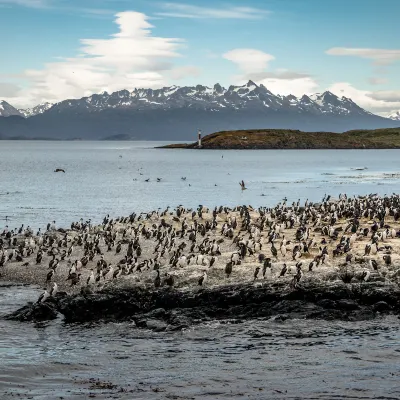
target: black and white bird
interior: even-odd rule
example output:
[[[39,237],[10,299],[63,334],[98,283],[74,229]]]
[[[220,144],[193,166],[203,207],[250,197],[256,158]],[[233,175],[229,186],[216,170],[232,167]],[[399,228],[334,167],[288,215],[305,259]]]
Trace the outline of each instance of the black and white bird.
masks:
[[[37,303],[43,303],[50,297],[50,293],[46,290],[48,289],[44,289],[44,291],[39,297],[37,301]]]
[[[254,276],[254,281],[257,280],[260,269],[260,268],[261,267],[257,266],[254,272],[253,278]]]
[[[240,182],[239,181],[239,185],[241,186],[241,189],[242,191],[247,189],[243,180]]]
[[[227,278],[229,278],[232,272],[233,265],[233,261],[230,261],[226,264],[225,269],[225,273]]]
[[[51,280],[53,277],[55,273],[54,269],[49,269],[51,270],[47,273],[46,282],[52,281]]]
[[[94,277],[94,272],[92,269],[91,272],[88,278],[87,277],[87,282],[86,282],[88,286],[93,285],[95,284],[96,280],[95,275]]]
[[[199,286],[204,286],[207,280],[207,275],[206,271],[204,271],[202,276],[199,278],[198,282]]]
[[[54,297],[57,294],[58,290],[58,286],[56,282],[54,282],[49,294]]]

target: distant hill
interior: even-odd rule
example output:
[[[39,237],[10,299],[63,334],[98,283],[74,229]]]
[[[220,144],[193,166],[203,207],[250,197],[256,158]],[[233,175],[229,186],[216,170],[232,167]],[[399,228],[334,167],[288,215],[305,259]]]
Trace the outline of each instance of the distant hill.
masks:
[[[392,128],[390,129],[366,130],[355,130],[346,132],[341,134],[332,132],[304,132],[297,130],[282,130],[276,129],[254,130],[224,131],[208,135],[202,138],[202,144],[201,149],[383,149],[400,148],[400,128]],[[175,144],[162,147],[164,148],[181,148],[194,149],[198,148],[198,142],[187,144]]]
[[[67,139],[78,138],[86,140],[111,139],[122,137],[134,140],[189,140],[195,137],[199,128],[206,134],[222,130],[255,129],[271,128],[298,129],[309,131],[323,131],[342,132],[352,129],[368,129],[398,127],[400,122],[375,115],[361,108],[350,99],[345,97],[339,98],[330,92],[300,97],[275,95],[262,85],[250,81],[243,86],[231,86],[227,89],[218,84],[211,88],[200,85],[189,87],[173,86],[155,90],[149,89],[122,90],[111,94],[106,92],[79,99],[66,100],[55,104],[45,103],[27,110],[18,110],[7,103],[7,111],[0,112],[0,138],[20,137],[29,138]]]

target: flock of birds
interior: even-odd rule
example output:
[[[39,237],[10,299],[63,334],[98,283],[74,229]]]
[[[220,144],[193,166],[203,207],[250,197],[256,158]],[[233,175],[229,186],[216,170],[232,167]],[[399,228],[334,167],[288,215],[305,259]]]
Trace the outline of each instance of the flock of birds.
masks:
[[[181,206],[112,219],[108,214],[100,225],[92,225],[91,221],[73,222],[69,230],[57,229],[54,220],[43,233],[39,230],[35,235],[28,226],[11,231],[6,227],[0,236],[0,275],[5,268],[28,272],[32,270],[34,275],[43,277],[46,287],[37,302],[44,302],[60,290],[73,291],[76,286],[82,290],[99,290],[110,283],[129,282],[158,288],[162,286],[173,287],[194,284],[204,287],[210,279],[214,285],[231,283],[234,276],[238,282],[249,280],[255,282],[264,279],[285,279],[294,290],[306,275],[316,276],[318,270],[335,273],[336,278],[343,276],[361,281],[369,281],[374,277],[396,281],[398,274],[395,244],[400,235],[398,224],[400,217],[400,196],[394,195],[381,197],[377,195],[349,198],[344,194],[334,201],[326,195],[321,203],[314,204],[307,201],[302,205],[298,202],[288,205],[286,198],[273,208],[244,206],[232,208],[220,206],[211,210],[201,205],[196,209],[187,209]],[[351,269],[358,269],[358,274],[348,274]],[[243,180],[240,185],[245,189]]]

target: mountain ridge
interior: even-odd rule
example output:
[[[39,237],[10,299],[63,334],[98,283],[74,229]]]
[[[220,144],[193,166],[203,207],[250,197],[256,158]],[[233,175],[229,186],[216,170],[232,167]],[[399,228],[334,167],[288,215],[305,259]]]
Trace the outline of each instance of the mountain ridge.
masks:
[[[328,91],[299,97],[291,95],[275,95],[262,84],[258,85],[251,80],[240,86],[231,85],[226,88],[217,83],[212,88],[203,85],[189,86],[172,86],[159,89],[144,89],[122,90],[111,93],[105,92],[77,99],[68,99],[54,104],[44,103],[27,110],[18,110],[9,104],[7,115],[0,119],[0,136],[7,138],[18,137],[47,137],[57,139],[81,138],[86,139],[101,139],[123,135],[132,139],[165,140],[185,140],[194,136],[200,127],[206,134],[221,130],[255,128],[278,128],[297,129],[317,131],[324,130],[340,132],[352,129],[367,129],[395,127],[397,122],[386,118],[377,116],[363,109],[350,99],[345,97],[339,97]]]

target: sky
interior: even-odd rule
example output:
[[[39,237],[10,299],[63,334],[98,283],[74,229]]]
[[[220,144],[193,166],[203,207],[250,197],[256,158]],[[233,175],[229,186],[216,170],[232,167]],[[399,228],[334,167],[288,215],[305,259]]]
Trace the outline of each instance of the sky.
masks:
[[[201,84],[209,86],[219,83],[224,86],[245,84],[249,79],[264,84],[272,93],[299,96],[328,90],[339,96],[349,97],[365,109],[382,115],[400,109],[400,4],[400,0],[196,0],[177,1],[137,0],[0,0],[0,98],[19,108],[31,107],[44,102],[56,102],[71,98],[79,98],[96,93],[138,88],[157,88],[173,85],[183,86]]]

